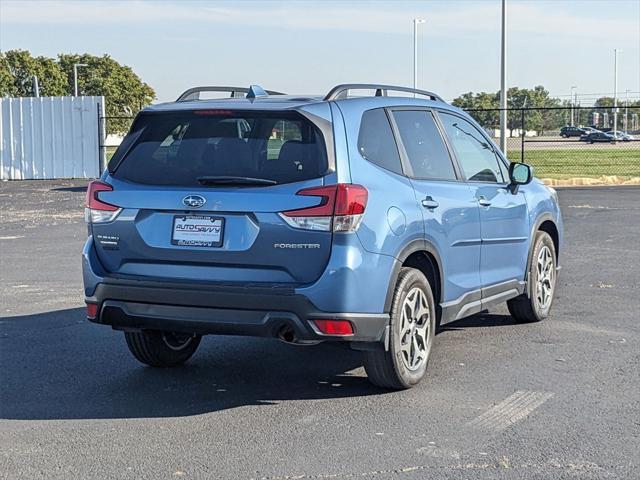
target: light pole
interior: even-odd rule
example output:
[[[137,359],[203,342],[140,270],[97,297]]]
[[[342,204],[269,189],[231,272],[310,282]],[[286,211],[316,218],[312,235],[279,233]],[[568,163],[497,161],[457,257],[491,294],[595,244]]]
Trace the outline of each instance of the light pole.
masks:
[[[575,105],[574,96],[574,92],[577,88],[577,86],[571,86],[571,94],[570,98],[571,106],[571,126],[574,126],[574,111]]]
[[[77,63],[73,65],[74,77],[74,96],[78,97],[78,68],[81,67],[86,67],[89,65],[80,63]]]
[[[501,79],[500,102],[500,147],[504,155],[507,156],[507,143],[506,139],[507,119],[507,71],[506,46],[507,39],[506,30],[507,22],[506,18],[507,14],[506,5],[506,0],[502,0],[501,38]]]
[[[425,19],[413,18],[413,42],[414,40],[413,48],[413,52],[414,56],[413,60],[413,88],[417,90],[418,76],[418,25],[425,23]],[[414,92],[414,97],[416,96]]]
[[[624,123],[624,131],[628,133],[628,99],[630,90],[627,89],[625,92],[625,104]]]
[[[618,77],[617,79],[618,73],[618,54],[622,51],[618,49],[614,49],[614,93],[613,104],[614,126],[613,125],[614,137],[617,132],[617,91]]]

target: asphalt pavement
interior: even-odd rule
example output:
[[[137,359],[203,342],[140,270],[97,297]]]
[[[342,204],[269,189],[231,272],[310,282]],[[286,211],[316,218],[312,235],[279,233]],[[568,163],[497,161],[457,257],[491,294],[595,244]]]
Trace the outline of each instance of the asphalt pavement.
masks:
[[[15,479],[197,479],[349,479],[620,478],[640,478],[640,187],[567,188],[559,191],[565,222],[566,240],[556,300],[550,318],[539,324],[515,325],[504,307],[445,325],[437,335],[427,379],[410,391],[388,392],[368,384],[358,353],[338,346],[295,347],[274,340],[233,337],[206,337],[192,360],[182,368],[161,370],[140,366],[128,352],[122,334],[84,319],[80,258],[86,230],[81,216],[85,182],[77,181],[0,182],[0,478]]]

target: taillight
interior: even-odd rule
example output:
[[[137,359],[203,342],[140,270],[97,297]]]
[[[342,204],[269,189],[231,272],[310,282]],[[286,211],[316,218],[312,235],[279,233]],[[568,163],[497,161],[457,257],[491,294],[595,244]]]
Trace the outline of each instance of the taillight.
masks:
[[[121,208],[108,203],[104,202],[99,199],[99,193],[105,191],[112,191],[113,187],[106,183],[99,181],[93,181],[88,184],[85,202],[85,219],[87,223],[102,223],[111,221],[115,219],[122,209]]]
[[[314,319],[313,321],[317,327],[320,332],[327,335],[350,335],[354,334],[352,324],[348,320],[336,319]]]
[[[369,194],[364,186],[353,184],[337,184],[328,186],[307,188],[299,191],[297,195],[322,197],[320,204],[312,207],[282,212],[281,217],[292,227],[302,229],[341,232],[352,232],[356,230],[361,222],[366,206]]]

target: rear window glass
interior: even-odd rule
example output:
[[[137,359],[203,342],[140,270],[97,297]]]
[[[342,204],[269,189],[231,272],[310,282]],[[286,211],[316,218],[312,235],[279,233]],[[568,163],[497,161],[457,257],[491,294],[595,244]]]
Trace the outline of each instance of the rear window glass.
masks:
[[[198,110],[189,112],[153,113],[141,114],[109,164],[109,170],[114,177],[142,184],[192,186],[199,185],[198,178],[219,176],[244,177],[272,180],[279,184],[296,182],[319,177],[327,173],[328,166],[324,141],[318,128],[305,118],[294,112],[250,112],[210,110]]]

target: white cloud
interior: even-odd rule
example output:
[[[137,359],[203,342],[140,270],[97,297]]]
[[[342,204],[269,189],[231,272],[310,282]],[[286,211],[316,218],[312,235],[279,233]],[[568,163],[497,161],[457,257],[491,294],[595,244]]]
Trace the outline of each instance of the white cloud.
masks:
[[[137,25],[169,22],[220,25],[306,30],[330,30],[406,34],[411,30],[410,22],[413,17],[426,18],[429,35],[445,37],[470,35],[480,32],[497,32],[499,27],[499,3],[472,2],[451,3],[451,9],[430,8],[429,3],[363,3],[359,5],[334,3],[330,5],[313,3],[239,3],[235,5],[207,2],[188,3],[135,1],[50,1],[45,2],[2,0],[0,7],[1,24],[58,24],[62,25],[129,24]],[[596,9],[592,17],[590,9],[563,10],[548,2],[512,3],[509,7],[509,29],[511,34],[545,35],[557,35],[595,41],[605,37],[608,42],[622,44],[639,44],[640,30],[637,18],[598,18]]]

